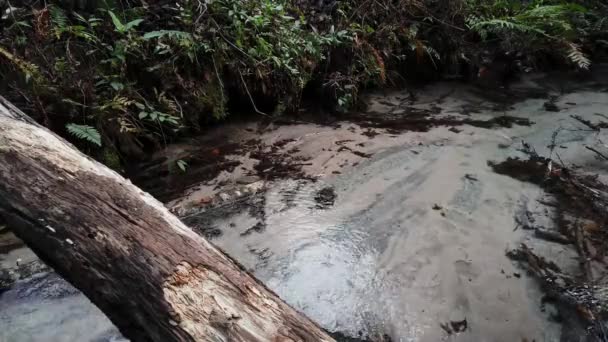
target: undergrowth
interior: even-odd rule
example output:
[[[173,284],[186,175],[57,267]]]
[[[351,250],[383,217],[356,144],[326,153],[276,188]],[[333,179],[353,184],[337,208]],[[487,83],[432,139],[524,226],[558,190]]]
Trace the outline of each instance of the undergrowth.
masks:
[[[529,2],[519,2],[503,0],[488,1],[484,0],[469,0],[467,5],[471,14],[466,17],[467,26],[473,31],[479,34],[480,38],[486,42],[495,41],[503,50],[508,51],[516,49],[530,56],[539,51],[546,51],[552,48],[556,51],[558,56],[582,69],[588,69],[591,63],[589,57],[581,50],[580,39],[587,35],[586,30],[590,29],[592,24],[586,18],[587,8],[579,4],[557,1],[536,0]]]
[[[532,66],[541,54],[550,54],[578,68],[587,69],[591,63],[590,54],[601,48],[608,25],[605,5],[593,2],[487,0],[349,0],[339,1],[267,0],[201,0],[133,2],[125,4],[89,0],[76,2],[64,1],[36,2],[28,6],[2,8],[0,48],[0,92],[42,123],[76,143],[84,150],[117,168],[131,158],[140,158],[174,140],[195,134],[210,123],[225,118],[237,102],[257,115],[270,116],[296,111],[301,104],[303,93],[310,92],[316,100],[339,110],[346,110],[357,104],[361,91],[367,88],[395,86],[413,78],[434,79],[447,74],[469,77],[466,70],[476,68],[480,51],[489,49],[496,52],[518,51],[524,53]]]

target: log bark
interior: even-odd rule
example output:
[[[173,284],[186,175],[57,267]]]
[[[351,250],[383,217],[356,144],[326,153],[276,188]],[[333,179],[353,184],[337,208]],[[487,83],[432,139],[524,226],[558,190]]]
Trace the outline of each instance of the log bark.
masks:
[[[187,227],[159,202],[113,171],[82,154],[70,144],[36,123],[0,96],[0,214],[17,235],[43,260],[82,292],[107,315],[126,337],[134,341],[334,341],[321,328],[286,304],[236,262]]]

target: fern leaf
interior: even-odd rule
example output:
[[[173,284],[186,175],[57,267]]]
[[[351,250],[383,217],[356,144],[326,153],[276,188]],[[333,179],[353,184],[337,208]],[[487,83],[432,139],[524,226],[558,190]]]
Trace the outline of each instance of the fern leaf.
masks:
[[[499,28],[503,29],[505,28],[510,29],[515,28],[515,24],[510,21],[502,19],[490,19],[488,20],[481,20],[471,21],[470,28],[473,30],[478,30],[482,28],[488,28],[492,29]]]
[[[577,45],[573,43],[569,43],[568,46],[569,50],[568,54],[568,58],[581,69],[587,70],[591,64],[591,60],[581,51],[580,46]]]
[[[98,130],[91,126],[85,125],[80,125],[72,123],[66,125],[66,128],[69,133],[78,138],[87,141],[101,147],[101,136]]]
[[[63,10],[60,7],[52,5],[49,5],[48,7],[51,20],[54,26],[60,30],[64,30],[68,25],[68,20],[67,16]]]
[[[487,30],[495,32],[501,30],[506,30],[517,31],[527,33],[534,33],[551,38],[545,31],[535,26],[529,25],[523,23],[512,21],[513,19],[509,17],[509,20],[505,19],[491,19],[477,22],[469,27],[478,32],[483,30]]]
[[[143,19],[136,19],[134,20],[129,22],[124,25],[125,29],[125,31],[129,31],[134,28],[136,27],[144,21]]]
[[[52,26],[53,24],[53,32],[58,40],[62,34],[68,29],[69,25],[67,16],[63,10],[59,7],[52,5],[48,5]]]
[[[169,37],[170,38],[188,39],[192,39],[192,35],[190,33],[182,31],[172,30],[157,30],[159,31],[154,31],[148,32],[143,35],[143,39],[147,40],[155,38]]]

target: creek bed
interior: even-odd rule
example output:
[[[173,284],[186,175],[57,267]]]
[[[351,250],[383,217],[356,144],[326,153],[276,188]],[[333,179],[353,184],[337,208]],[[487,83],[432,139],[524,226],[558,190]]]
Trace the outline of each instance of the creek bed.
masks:
[[[561,85],[548,86],[533,78],[520,86],[545,90],[546,96],[535,99],[523,99],[498,107],[471,89],[455,83],[437,84],[408,100],[405,92],[369,96],[368,115],[407,115],[408,110],[431,110],[440,116],[486,120],[504,116],[527,118],[535,125],[508,125],[489,129],[468,125],[429,127],[428,131],[409,132],[345,122],[330,127],[311,124],[278,126],[256,133],[260,145],[271,146],[274,154],[295,156],[302,172],[298,177],[264,178],[264,170],[256,170],[255,152],[243,150],[227,159],[239,162],[206,183],[191,188],[182,195],[167,204],[189,224],[245,266],[286,301],[329,330],[376,340],[389,336],[395,341],[439,341],[450,336],[457,341],[559,341],[562,326],[552,320],[554,308],[542,304],[542,293],[536,283],[506,257],[506,251],[525,241],[540,253],[557,261],[564,270],[577,273],[576,252],[569,246],[535,239],[532,233],[516,228],[534,212],[536,223],[552,229],[554,214],[543,189],[493,172],[487,161],[522,155],[522,141],[542,155],[558,154],[565,164],[575,164],[591,172],[605,174],[605,166],[584,145],[602,147],[603,132],[591,131],[570,116],[574,114],[591,121],[600,120],[608,105],[608,95],[598,84],[590,83],[562,93],[555,92]],[[106,318],[78,292],[48,270],[43,270],[21,280],[0,296],[0,341],[120,341],[121,337]],[[20,248],[1,256],[4,270],[32,255]],[[251,123],[241,128],[243,142],[251,139]],[[551,94],[558,111],[547,111],[545,104]]]

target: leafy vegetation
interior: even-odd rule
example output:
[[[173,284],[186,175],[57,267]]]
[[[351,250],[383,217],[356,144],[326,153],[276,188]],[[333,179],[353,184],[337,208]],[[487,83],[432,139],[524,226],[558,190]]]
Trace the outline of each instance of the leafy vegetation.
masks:
[[[78,125],[73,123],[66,125],[66,127],[69,133],[80,139],[85,140],[89,142],[98,146],[101,146],[101,136],[99,132],[94,127],[86,125]]]
[[[591,63],[588,57],[582,52],[580,47],[576,42],[580,37],[575,24],[583,19],[587,9],[579,4],[536,0],[527,3],[501,0],[489,1],[473,0],[468,3],[471,12],[475,13],[467,17],[467,24],[470,29],[478,33],[483,41],[498,40],[504,50],[522,49],[527,53],[532,53],[536,50],[546,49],[553,47],[560,51],[561,55],[581,69],[588,69]]]
[[[196,134],[208,124],[223,119],[232,111],[243,110],[270,116],[298,110],[304,93],[334,109],[345,110],[357,105],[360,93],[366,88],[395,86],[412,79],[432,80],[446,74],[458,74],[465,78],[469,77],[466,71],[479,65],[480,53],[487,50],[497,53],[516,51],[525,54],[529,65],[539,67],[547,54],[581,69],[589,68],[591,55],[603,51],[608,27],[606,7],[599,2],[484,0],[341,1],[253,0],[186,0],[175,3],[134,1],[126,5],[87,0],[85,11],[67,1],[44,3],[18,8],[2,8],[0,48],[0,91],[36,119],[73,141],[93,155],[119,168],[120,163],[131,158],[142,158],[148,153],[180,137]],[[178,168],[184,170],[187,164],[178,162]]]

